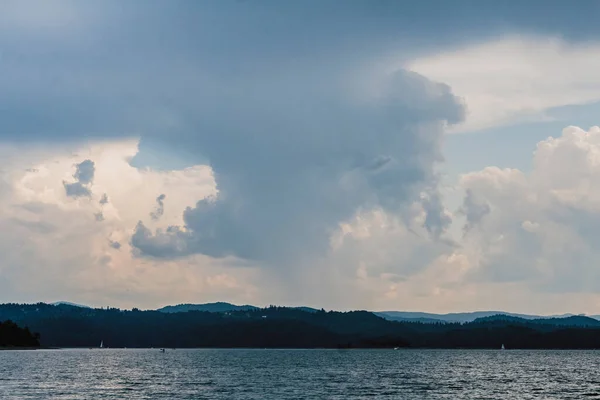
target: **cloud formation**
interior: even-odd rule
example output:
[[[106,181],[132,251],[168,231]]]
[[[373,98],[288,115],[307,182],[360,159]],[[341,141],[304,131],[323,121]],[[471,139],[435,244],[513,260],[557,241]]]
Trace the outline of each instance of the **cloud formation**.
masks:
[[[562,36],[516,35],[450,50],[408,61],[407,67],[431,79],[449,84],[457,95],[465,98],[468,110],[465,122],[452,128],[457,132],[467,132],[527,122],[548,120],[552,118],[551,111],[556,107],[587,104],[600,101],[600,77],[595,73],[600,67],[600,41],[595,40],[576,44],[566,41]]]
[[[83,161],[80,163],[75,165],[76,169],[73,177],[77,181],[72,183],[63,182],[63,183],[67,196],[72,197],[90,197],[92,193],[91,192],[90,186],[93,180],[95,171],[95,166],[94,162],[88,159]]]
[[[472,228],[481,221],[483,217],[490,213],[491,210],[489,205],[486,203],[482,203],[477,201],[473,192],[471,189],[467,189],[464,198],[462,207],[458,211],[459,215],[464,215],[466,218],[466,223],[463,228],[465,234]]]
[[[149,214],[153,220],[158,220],[164,213],[164,201],[166,197],[166,195],[164,194],[160,194],[156,199],[157,206],[155,210]]]
[[[126,163],[136,151],[135,141],[93,146],[90,155],[97,165],[93,183],[99,193],[111,193],[111,201],[103,206],[105,220],[99,225],[92,216],[102,195],[90,202],[74,202],[65,197],[60,178],[72,168],[74,156],[50,154],[31,158],[24,150],[11,167],[2,174],[0,226],[5,234],[0,242],[4,261],[1,266],[0,296],[7,301],[57,300],[65,295],[74,300],[95,305],[150,306],[154,307],[174,301],[209,301],[227,298],[242,302],[323,305],[339,308],[389,308],[401,303],[408,308],[449,311],[481,307],[543,312],[592,310],[597,301],[597,273],[594,263],[600,256],[595,247],[600,210],[600,193],[596,193],[600,176],[596,163],[600,149],[600,129],[569,128],[559,137],[540,142],[534,157],[534,170],[529,172],[491,167],[465,175],[460,184],[466,193],[461,213],[469,229],[452,244],[443,232],[436,241],[433,226],[447,226],[427,216],[439,207],[426,188],[396,215],[380,208],[358,211],[333,232],[326,257],[296,266],[282,277],[272,268],[258,268],[250,262],[243,268],[232,268],[237,260],[217,260],[199,255],[180,256],[186,237],[179,238],[168,227],[185,224],[180,209],[195,209],[193,198],[206,198],[207,203],[218,201],[209,167],[166,172],[139,170]],[[147,241],[165,240],[144,250],[159,252],[155,258],[135,256],[141,249],[130,246],[132,229],[144,217],[147,225],[134,233],[148,235]],[[167,194],[170,204],[158,222],[148,218],[153,205],[146,201],[157,193]],[[391,162],[383,158],[369,164],[368,170],[378,170]],[[462,223],[456,215],[452,223]],[[28,170],[23,165],[35,166]]]
[[[222,293],[240,302],[252,302],[254,272],[250,269],[228,273],[205,257],[191,257],[185,260],[155,262],[134,257],[128,241],[137,220],[148,216],[153,206],[141,200],[168,192],[170,203],[179,210],[194,204],[194,200],[214,193],[214,181],[209,167],[198,166],[172,171],[139,170],[129,165],[128,160],[137,153],[137,141],[123,141],[90,143],[83,148],[45,148],[42,152],[23,146],[12,148],[0,144],[0,152],[8,151],[19,156],[13,158],[7,157],[0,175],[0,226],[2,230],[0,246],[4,261],[0,264],[0,302],[20,301],[56,301],[64,297],[95,306],[118,305],[129,307],[155,307],[166,304],[175,296],[195,301],[199,295],[217,298]],[[72,167],[84,150],[95,163],[93,201],[75,202],[65,194],[61,176],[73,174]],[[148,222],[152,227],[181,223],[181,213],[166,209],[160,222]],[[100,193],[110,193],[110,202],[102,205],[103,221],[98,223],[95,214],[103,197]]]
[[[510,5],[472,0],[403,2],[361,0],[346,2],[219,1],[210,3],[179,0],[143,6],[119,1],[31,3],[7,0],[0,14],[0,43],[2,62],[0,105],[0,231],[7,233],[0,239],[0,296],[6,301],[56,300],[68,293],[73,301],[101,305],[159,306],[161,302],[232,301],[267,304],[274,302],[357,308],[398,306],[425,309],[495,307],[493,297],[514,305],[527,304],[528,284],[546,292],[543,299],[565,308],[564,298],[551,296],[549,290],[593,290],[597,216],[595,191],[596,132],[578,132],[539,143],[534,173],[491,167],[465,175],[460,186],[466,194],[460,211],[452,216],[444,203],[438,174],[444,130],[463,121],[463,103],[454,96],[465,96],[470,126],[485,127],[543,115],[546,108],[597,100],[598,1],[581,0],[575,8],[554,0],[536,0]],[[465,220],[464,234],[450,235]]]
[[[478,267],[472,271],[471,279],[498,281],[527,282],[539,290],[566,292],[573,291],[597,291],[600,287],[600,270],[595,266],[600,254],[596,245],[599,234],[597,228],[600,221],[600,163],[600,128],[594,127],[587,131],[574,127],[567,127],[561,137],[546,139],[538,144],[533,161],[534,168],[529,174],[518,170],[489,167],[481,171],[468,174],[462,178],[461,185],[467,192],[462,210],[467,217],[466,232],[463,247],[478,255],[472,258],[473,265]]]
[[[387,212],[398,214],[435,180],[434,163],[441,159],[439,148],[444,125],[459,122],[463,114],[462,104],[446,85],[432,82],[417,74],[401,70],[383,79],[378,89],[368,99],[351,97],[339,87],[329,87],[320,82],[318,87],[305,87],[304,92],[292,92],[288,98],[278,93],[279,103],[256,103],[237,109],[235,126],[228,120],[205,119],[206,124],[193,138],[193,144],[205,153],[215,174],[218,192],[217,196],[201,200],[183,212],[184,227],[173,226],[154,235],[140,222],[131,241],[143,254],[168,257],[198,253],[216,257],[234,256],[245,259],[277,263],[325,254],[329,247],[329,238],[342,222],[350,218],[361,208],[381,207]],[[429,217],[426,223],[435,236],[440,234],[449,218],[441,215],[437,194],[432,193],[428,201]],[[225,108],[211,114],[225,114]]]

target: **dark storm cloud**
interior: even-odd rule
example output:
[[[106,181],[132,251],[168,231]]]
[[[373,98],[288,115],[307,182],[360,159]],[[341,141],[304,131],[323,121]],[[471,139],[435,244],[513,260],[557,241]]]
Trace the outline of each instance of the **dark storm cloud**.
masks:
[[[210,2],[180,1],[82,2],[58,0],[52,2],[4,0],[0,12],[0,87],[0,137],[9,140],[79,140],[95,137],[121,136],[142,133],[145,137],[174,132],[175,127],[191,135],[199,126],[188,115],[201,116],[204,103],[216,95],[244,90],[247,83],[258,76],[277,78],[287,70],[291,74],[318,74],[332,64],[368,63],[382,56],[407,58],[511,33],[555,35],[574,41],[600,38],[600,26],[596,20],[600,7],[598,1],[582,0],[575,5],[568,1],[544,0],[505,3],[469,0],[404,2],[381,0],[326,1],[308,0],[297,2],[264,0],[243,2],[232,0]],[[172,146],[181,149],[181,141],[172,140]]]
[[[464,109],[446,85],[434,83],[417,74],[405,71],[398,71],[386,79],[377,98],[365,101],[346,95],[340,88],[320,82],[310,89],[307,82],[302,90],[273,96],[277,104],[248,103],[236,110],[236,120],[204,119],[212,125],[199,129],[194,138],[196,145],[205,152],[214,171],[219,191],[217,197],[202,200],[184,212],[185,229],[171,227],[169,231],[153,234],[140,222],[132,238],[132,244],[143,253],[157,257],[201,253],[215,257],[233,255],[248,259],[276,262],[324,253],[329,245],[328,238],[341,222],[349,218],[360,208],[383,207],[387,212],[398,213],[434,178],[433,164],[440,159],[439,147],[443,122],[460,122]],[[226,108],[212,114],[217,115],[228,113]],[[430,220],[431,227],[438,222]],[[431,202],[430,209],[438,205]]]
[[[325,252],[331,231],[360,208],[381,207],[390,212],[398,212],[422,190],[434,184],[433,164],[441,158],[439,149],[443,123],[461,121],[463,109],[448,87],[400,69],[383,77],[375,68],[386,60],[400,61],[508,33],[558,34],[569,40],[586,40],[600,35],[597,1],[561,2],[552,0],[519,2],[441,1],[404,2],[381,0],[327,1],[214,1],[79,2],[58,0],[53,3],[5,1],[0,14],[0,140],[52,142],[141,135],[141,149],[154,148],[166,153],[185,154],[190,163],[207,162],[212,166],[219,192],[215,199],[203,200],[183,212],[185,226],[154,232],[139,223],[130,242],[143,254],[161,257],[200,253],[218,257],[231,254],[244,258],[275,261]],[[434,237],[441,233],[448,222],[434,189],[424,206],[428,210],[425,225]],[[65,188],[68,196],[89,196],[93,170],[87,164]]]

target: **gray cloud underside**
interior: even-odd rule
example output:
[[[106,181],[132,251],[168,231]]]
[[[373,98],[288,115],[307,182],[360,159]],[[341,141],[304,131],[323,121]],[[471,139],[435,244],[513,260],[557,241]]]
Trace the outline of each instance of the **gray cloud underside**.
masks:
[[[476,200],[472,190],[467,189],[465,195],[462,206],[458,212],[466,217],[466,223],[463,229],[465,233],[469,231],[473,226],[477,224],[481,221],[483,217],[490,213],[491,209],[488,203],[483,202],[479,202]]]
[[[244,87],[255,78],[269,77],[276,81],[286,70],[291,75],[318,74],[336,64],[369,63],[383,56],[405,58],[446,48],[459,48],[467,42],[479,41],[511,32],[558,35],[574,41],[599,37],[600,28],[596,20],[600,6],[597,1],[579,0],[575,8],[568,1],[534,0],[506,5],[501,2],[482,2],[473,0],[402,2],[380,0],[283,2],[279,1],[236,1],[200,2],[184,0],[168,2],[122,2],[118,1],[86,2],[59,0],[53,2],[5,0],[0,18],[0,45],[2,66],[0,104],[0,137],[9,140],[38,140],[51,142],[144,133],[146,137],[169,132],[178,127],[190,134],[198,127],[189,115],[201,115],[204,95],[208,99],[228,91],[231,95],[261,89]],[[180,141],[170,140],[162,143],[179,151],[187,149]]]
[[[150,215],[153,220],[158,220],[164,213],[164,201],[166,197],[166,195],[164,194],[160,194],[156,199],[157,206],[155,210],[156,211],[151,212]]]
[[[234,255],[242,258],[275,262],[304,256],[308,253],[324,254],[328,247],[328,238],[341,222],[351,217],[360,208],[380,207],[389,212],[398,213],[428,184],[434,180],[433,164],[441,159],[439,148],[443,124],[459,122],[464,114],[462,105],[445,85],[433,83],[415,73],[398,71],[385,82],[383,93],[376,99],[368,101],[353,99],[336,87],[311,88],[316,93],[290,93],[290,97],[280,96],[278,103],[248,104],[235,109],[235,120],[206,118],[194,136],[194,145],[203,150],[213,168],[219,192],[215,198],[204,199],[184,211],[185,228],[171,227],[168,231],[151,234],[143,224],[139,224],[131,240],[133,245],[146,254],[167,257],[199,253],[215,257]],[[448,221],[439,217],[441,204],[433,194],[427,211],[439,215],[428,219],[429,228],[443,230]],[[206,115],[221,115],[227,112],[227,108]]]
[[[93,180],[95,172],[95,165],[93,161],[89,160],[85,160],[80,163],[75,165],[76,170],[73,176],[76,182],[71,183],[63,182],[67,196],[72,197],[88,197],[92,195],[91,190],[89,187]]]
[[[66,195],[70,197],[87,197],[91,196],[91,192],[89,188],[78,182],[71,183],[63,182],[64,188],[65,186]]]
[[[95,172],[95,165],[93,161],[89,160],[85,160],[80,163],[76,165],[76,171],[73,177],[79,182],[83,184],[90,184],[93,180]]]
[[[427,215],[424,226],[437,238],[449,223],[436,190],[433,164],[441,158],[439,150],[443,122],[460,122],[464,109],[448,87],[399,69],[393,76],[371,76],[372,65],[390,58],[397,60],[506,33],[506,25],[518,32],[559,33],[571,40],[584,40],[600,33],[596,20],[598,2],[580,1],[575,8],[556,1],[529,1],[506,7],[498,2],[407,2],[373,1],[335,2],[225,1],[207,3],[194,1],[127,3],[112,1],[92,3],[56,1],[50,10],[12,1],[0,16],[0,43],[3,72],[0,76],[0,136],[3,140],[66,141],[141,135],[141,148],[156,147],[166,156],[170,153],[189,157],[189,163],[207,162],[212,166],[219,192],[215,199],[205,199],[183,211],[185,226],[154,232],[139,223],[130,242],[143,254],[164,257],[201,253],[219,258],[228,254],[274,263],[326,251],[330,232],[359,209],[379,207],[399,215],[421,189],[431,193],[422,203]],[[69,196],[89,196],[93,171],[87,163],[64,188]]]

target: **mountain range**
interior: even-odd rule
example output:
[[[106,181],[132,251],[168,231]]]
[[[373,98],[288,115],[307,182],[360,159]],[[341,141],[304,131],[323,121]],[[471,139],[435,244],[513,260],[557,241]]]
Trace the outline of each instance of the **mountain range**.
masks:
[[[165,307],[158,310],[124,310],[116,308],[93,308],[60,302],[56,304],[0,304],[0,321],[16,333],[15,324],[46,347],[98,347],[100,343],[112,347],[142,348],[155,347],[208,348],[392,348],[406,347],[419,348],[483,348],[498,349],[503,345],[512,349],[600,349],[600,320],[581,315],[547,317],[493,312],[446,314],[403,313],[399,312],[375,313],[367,311],[349,311],[345,312],[318,310],[308,307],[283,307],[271,306],[264,308],[226,303],[186,304]],[[17,345],[16,341],[3,339],[6,346]]]
[[[516,317],[528,320],[572,317],[576,315],[585,316],[585,314],[570,314],[572,313],[545,316],[540,315],[513,313],[504,311],[481,311],[441,314],[421,312],[399,311],[371,311],[376,315],[390,321],[416,322],[425,323],[463,323],[472,322],[480,318],[484,318],[492,316],[501,315]],[[243,311],[252,311],[259,310],[261,307],[250,305],[237,305],[226,302],[207,303],[193,304],[189,303],[174,305],[169,305],[153,310],[165,313],[178,313],[192,311],[199,311],[217,313]],[[51,304],[56,305],[68,305],[77,307],[92,308],[87,306],[64,301],[60,301]],[[319,310],[314,308],[303,306],[288,308],[309,312],[315,312]],[[600,315],[590,315],[589,317],[600,321]]]
[[[259,310],[260,307],[249,305],[236,305],[225,302],[214,302],[216,303],[193,304],[188,304],[170,305],[157,309],[156,311],[167,313],[176,313],[194,311],[199,311],[217,313],[239,311],[252,311]],[[288,308],[309,312],[315,312],[319,310],[313,308],[301,306],[302,307],[290,307]]]
[[[482,311],[458,313],[439,314],[419,312],[387,311],[373,313],[385,319],[396,321],[403,321],[429,323],[438,323],[442,322],[447,323],[462,323],[471,322],[477,319],[498,315],[505,315],[529,320],[553,318],[564,318],[574,316],[574,314],[568,314],[544,316],[513,313],[502,311]],[[599,319],[594,316],[591,316],[591,318]]]
[[[61,302],[57,304],[0,304],[0,321],[16,333],[15,324],[35,339],[44,347],[98,347],[100,343],[110,347],[145,348],[153,347],[186,348],[396,348],[404,347],[419,348],[481,348],[498,349],[503,345],[511,349],[600,349],[600,320],[585,316],[527,317],[491,312],[468,313],[445,315],[396,312],[387,318],[368,311],[353,311],[343,312],[319,310],[306,307],[282,307],[272,306],[261,308],[249,305],[235,305],[227,303],[184,304],[153,310],[84,307]],[[18,345],[17,341],[3,339],[6,346]]]

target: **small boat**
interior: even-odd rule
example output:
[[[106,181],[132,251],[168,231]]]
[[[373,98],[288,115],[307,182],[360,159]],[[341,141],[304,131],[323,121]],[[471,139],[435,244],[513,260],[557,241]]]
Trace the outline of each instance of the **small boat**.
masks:
[[[398,347],[394,347],[393,350],[398,350],[399,348]]]
[[[501,350],[505,350],[505,347],[503,343],[501,346]]]
[[[101,348],[104,348],[103,343],[103,341],[102,340],[99,347]]]
[[[161,347],[160,352],[164,353],[166,351],[164,350],[166,349],[162,348]]]

